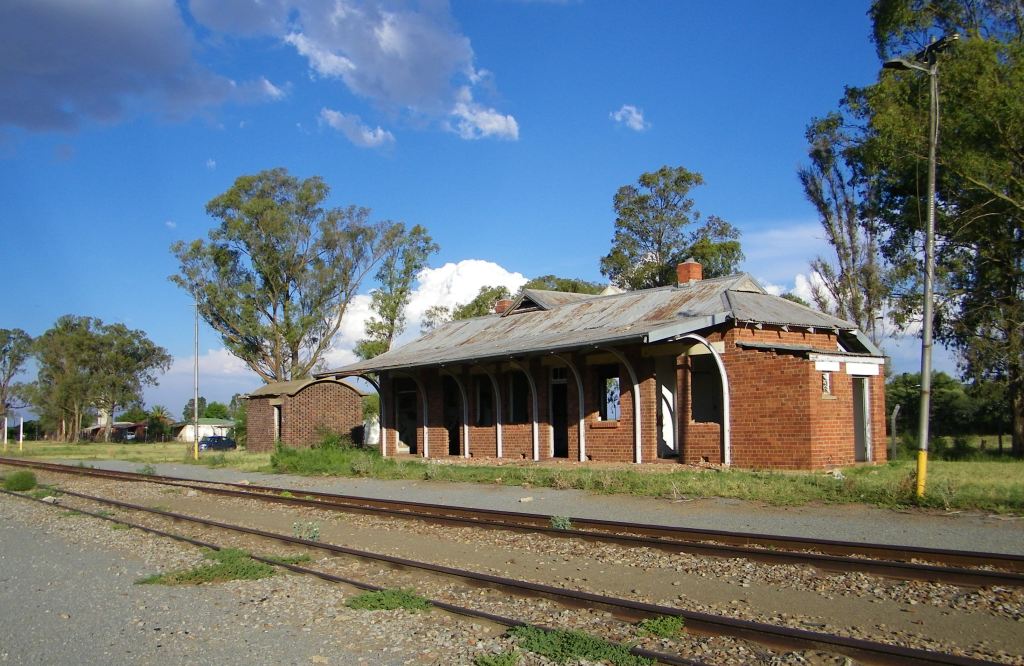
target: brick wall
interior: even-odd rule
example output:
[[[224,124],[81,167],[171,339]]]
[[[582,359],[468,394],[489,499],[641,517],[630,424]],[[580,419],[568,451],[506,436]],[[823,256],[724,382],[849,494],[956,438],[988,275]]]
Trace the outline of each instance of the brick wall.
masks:
[[[832,396],[822,396],[821,375],[812,361],[797,354],[739,348],[737,340],[808,345],[820,349],[836,349],[836,337],[830,332],[785,331],[767,326],[762,329],[723,327],[704,336],[711,342],[722,342],[730,390],[732,463],[738,467],[799,469],[851,464],[854,460],[853,411],[853,378],[843,372],[832,373]],[[620,417],[614,421],[600,421],[597,386],[600,366],[586,363],[584,354],[570,357],[584,379],[584,420],[587,460],[627,462],[634,461],[634,388],[629,373],[621,363],[616,363],[620,384]],[[692,422],[691,356],[677,357],[677,443],[682,461],[721,463],[722,429],[718,422]],[[637,374],[640,389],[642,458],[646,463],[657,458],[657,385],[654,359],[643,356],[640,346],[621,349]],[[519,371],[504,363],[488,366],[497,379],[499,391],[493,399],[501,404],[503,458],[533,459],[532,423],[509,423],[510,378]],[[444,377],[434,369],[422,369],[417,376],[428,397],[429,457],[444,457],[448,454],[448,432],[444,423]],[[535,359],[519,363],[533,379],[537,391],[538,449],[541,460],[550,458],[552,449],[550,367]],[[485,376],[466,367],[454,369],[469,397],[470,452],[473,457],[496,457],[496,426],[475,426],[478,395],[475,382]],[[871,400],[872,460],[885,460],[884,379],[880,376],[868,378]],[[571,371],[566,386],[569,460],[578,460],[578,389]],[[385,418],[389,455],[393,453],[395,434],[390,414]],[[533,417],[533,399],[526,400],[529,420]],[[390,391],[390,381],[384,377],[383,390]],[[465,444],[460,428],[460,456]],[[461,418],[461,393],[457,398]],[[711,390],[722,391],[717,383]]]
[[[279,397],[281,413],[281,440],[284,445],[302,448],[308,447],[318,441],[324,430],[350,435],[355,428],[362,425],[362,398],[358,391],[345,383],[331,380],[322,380],[310,384],[293,396],[283,395]],[[248,449],[256,451],[272,450],[274,444],[274,431],[272,398],[268,397],[249,398],[248,413]]]

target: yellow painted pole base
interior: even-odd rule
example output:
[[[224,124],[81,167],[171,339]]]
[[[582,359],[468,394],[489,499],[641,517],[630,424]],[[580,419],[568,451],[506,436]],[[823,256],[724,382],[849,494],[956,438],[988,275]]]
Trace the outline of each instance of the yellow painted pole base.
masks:
[[[924,450],[919,450],[917,460],[917,471],[916,494],[917,498],[923,498],[925,494],[927,471],[927,461],[928,453]]]

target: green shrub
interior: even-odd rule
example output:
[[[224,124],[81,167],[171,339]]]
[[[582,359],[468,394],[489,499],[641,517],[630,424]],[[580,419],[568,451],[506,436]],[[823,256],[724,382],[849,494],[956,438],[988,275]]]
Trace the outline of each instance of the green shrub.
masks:
[[[4,480],[3,488],[7,490],[15,492],[26,491],[30,490],[36,487],[37,481],[35,474],[27,470],[19,470],[8,475]]]
[[[359,610],[387,610],[404,609],[414,611],[428,610],[431,606],[429,601],[410,590],[404,589],[389,589],[365,593],[348,599],[345,603],[348,607]]]
[[[683,618],[678,616],[658,616],[660,617],[646,619],[642,621],[637,625],[640,634],[654,636],[664,638],[669,638],[675,636],[683,628],[685,623]]]
[[[350,436],[322,427],[318,427],[316,433],[319,440],[312,446],[315,448],[330,450],[335,450],[345,448],[353,448],[353,443]]]
[[[571,518],[564,516],[551,516],[550,521],[551,527],[558,530],[570,530],[573,528]]]
[[[311,556],[305,553],[291,556],[267,556],[264,558],[275,563],[282,564],[299,564],[311,561]]]
[[[605,641],[583,632],[558,630],[548,631],[534,627],[520,627],[512,628],[509,633],[518,639],[520,647],[562,664],[570,662],[587,661],[605,662],[618,666],[646,666],[654,663],[652,660],[632,654],[625,646]]]
[[[350,465],[350,469],[355,476],[362,477],[368,476],[372,470],[373,464],[369,458],[365,457],[359,457],[352,459]]]
[[[209,551],[205,553],[206,558],[214,561],[213,564],[199,566],[193,569],[153,575],[136,581],[136,584],[191,585],[220,582],[231,580],[255,580],[270,577],[276,574],[273,566],[254,560],[244,551],[236,549],[223,549],[219,551]]]
[[[137,472],[138,474],[147,475],[156,475],[157,471],[155,466],[151,464],[147,464],[138,469]]]
[[[517,666],[520,660],[520,653],[514,652],[505,652],[490,654],[479,655],[474,658],[474,666]]]

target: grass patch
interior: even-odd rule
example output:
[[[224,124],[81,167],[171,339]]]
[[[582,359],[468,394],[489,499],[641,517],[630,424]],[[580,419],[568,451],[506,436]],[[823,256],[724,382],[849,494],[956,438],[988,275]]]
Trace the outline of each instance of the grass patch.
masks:
[[[111,529],[117,531],[133,529],[129,525],[121,523],[111,523]]]
[[[25,470],[20,470],[12,473],[5,478],[3,482],[3,486],[5,490],[16,492],[28,491],[36,487],[37,481],[35,474],[33,472]]]
[[[34,499],[40,500],[46,497],[59,497],[62,493],[59,491],[49,487],[41,486],[29,492],[28,495]]]
[[[136,581],[137,584],[188,585],[195,585],[233,580],[255,580],[270,577],[276,573],[273,566],[254,560],[244,551],[237,549],[224,549],[219,551],[207,551],[205,555],[207,559],[213,560],[212,564],[202,565],[192,569],[153,575]]]
[[[659,637],[664,638],[671,638],[680,632],[686,623],[682,617],[674,616],[658,616],[660,617],[645,619],[638,623],[638,632],[642,635]]]
[[[510,634],[517,638],[520,647],[548,658],[560,664],[585,660],[612,664],[616,666],[637,666],[653,664],[652,660],[631,654],[625,646],[608,642],[582,632],[557,630],[547,631],[533,627],[517,627],[510,630]]]
[[[474,666],[517,666],[521,658],[519,652],[505,652],[490,654],[479,655],[474,658]]]
[[[311,561],[311,555],[304,553],[296,555],[288,556],[265,556],[265,559],[278,564],[291,564],[295,565],[305,563]]]
[[[137,470],[138,474],[146,475],[150,475],[152,476],[157,474],[157,470],[155,466],[151,464],[146,464]]]
[[[84,516],[84,514],[76,510],[65,510],[67,511],[61,512],[60,516],[65,517],[75,517]]]
[[[359,610],[390,610],[403,609],[416,612],[430,609],[431,605],[429,601],[410,590],[404,589],[390,589],[361,594],[346,600],[345,605],[351,608]]]

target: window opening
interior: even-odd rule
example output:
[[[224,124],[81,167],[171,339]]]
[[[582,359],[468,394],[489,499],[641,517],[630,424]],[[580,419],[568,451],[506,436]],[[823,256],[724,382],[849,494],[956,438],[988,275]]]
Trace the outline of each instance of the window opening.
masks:
[[[721,405],[721,381],[718,369],[711,354],[690,356],[690,371],[691,421],[698,423],[720,423]]]
[[[823,372],[821,380],[821,390],[824,395],[832,395],[831,373],[827,372]]]
[[[599,419],[603,421],[617,421],[620,417],[620,379],[617,365],[608,365],[597,368],[597,398]]]
[[[475,425],[488,427],[494,425],[494,400],[493,389],[488,378],[477,378],[476,383],[476,402],[477,408]]]
[[[509,423],[516,424],[527,423],[529,420],[528,404],[529,396],[529,387],[526,376],[521,372],[513,372],[510,377],[509,414]]]

